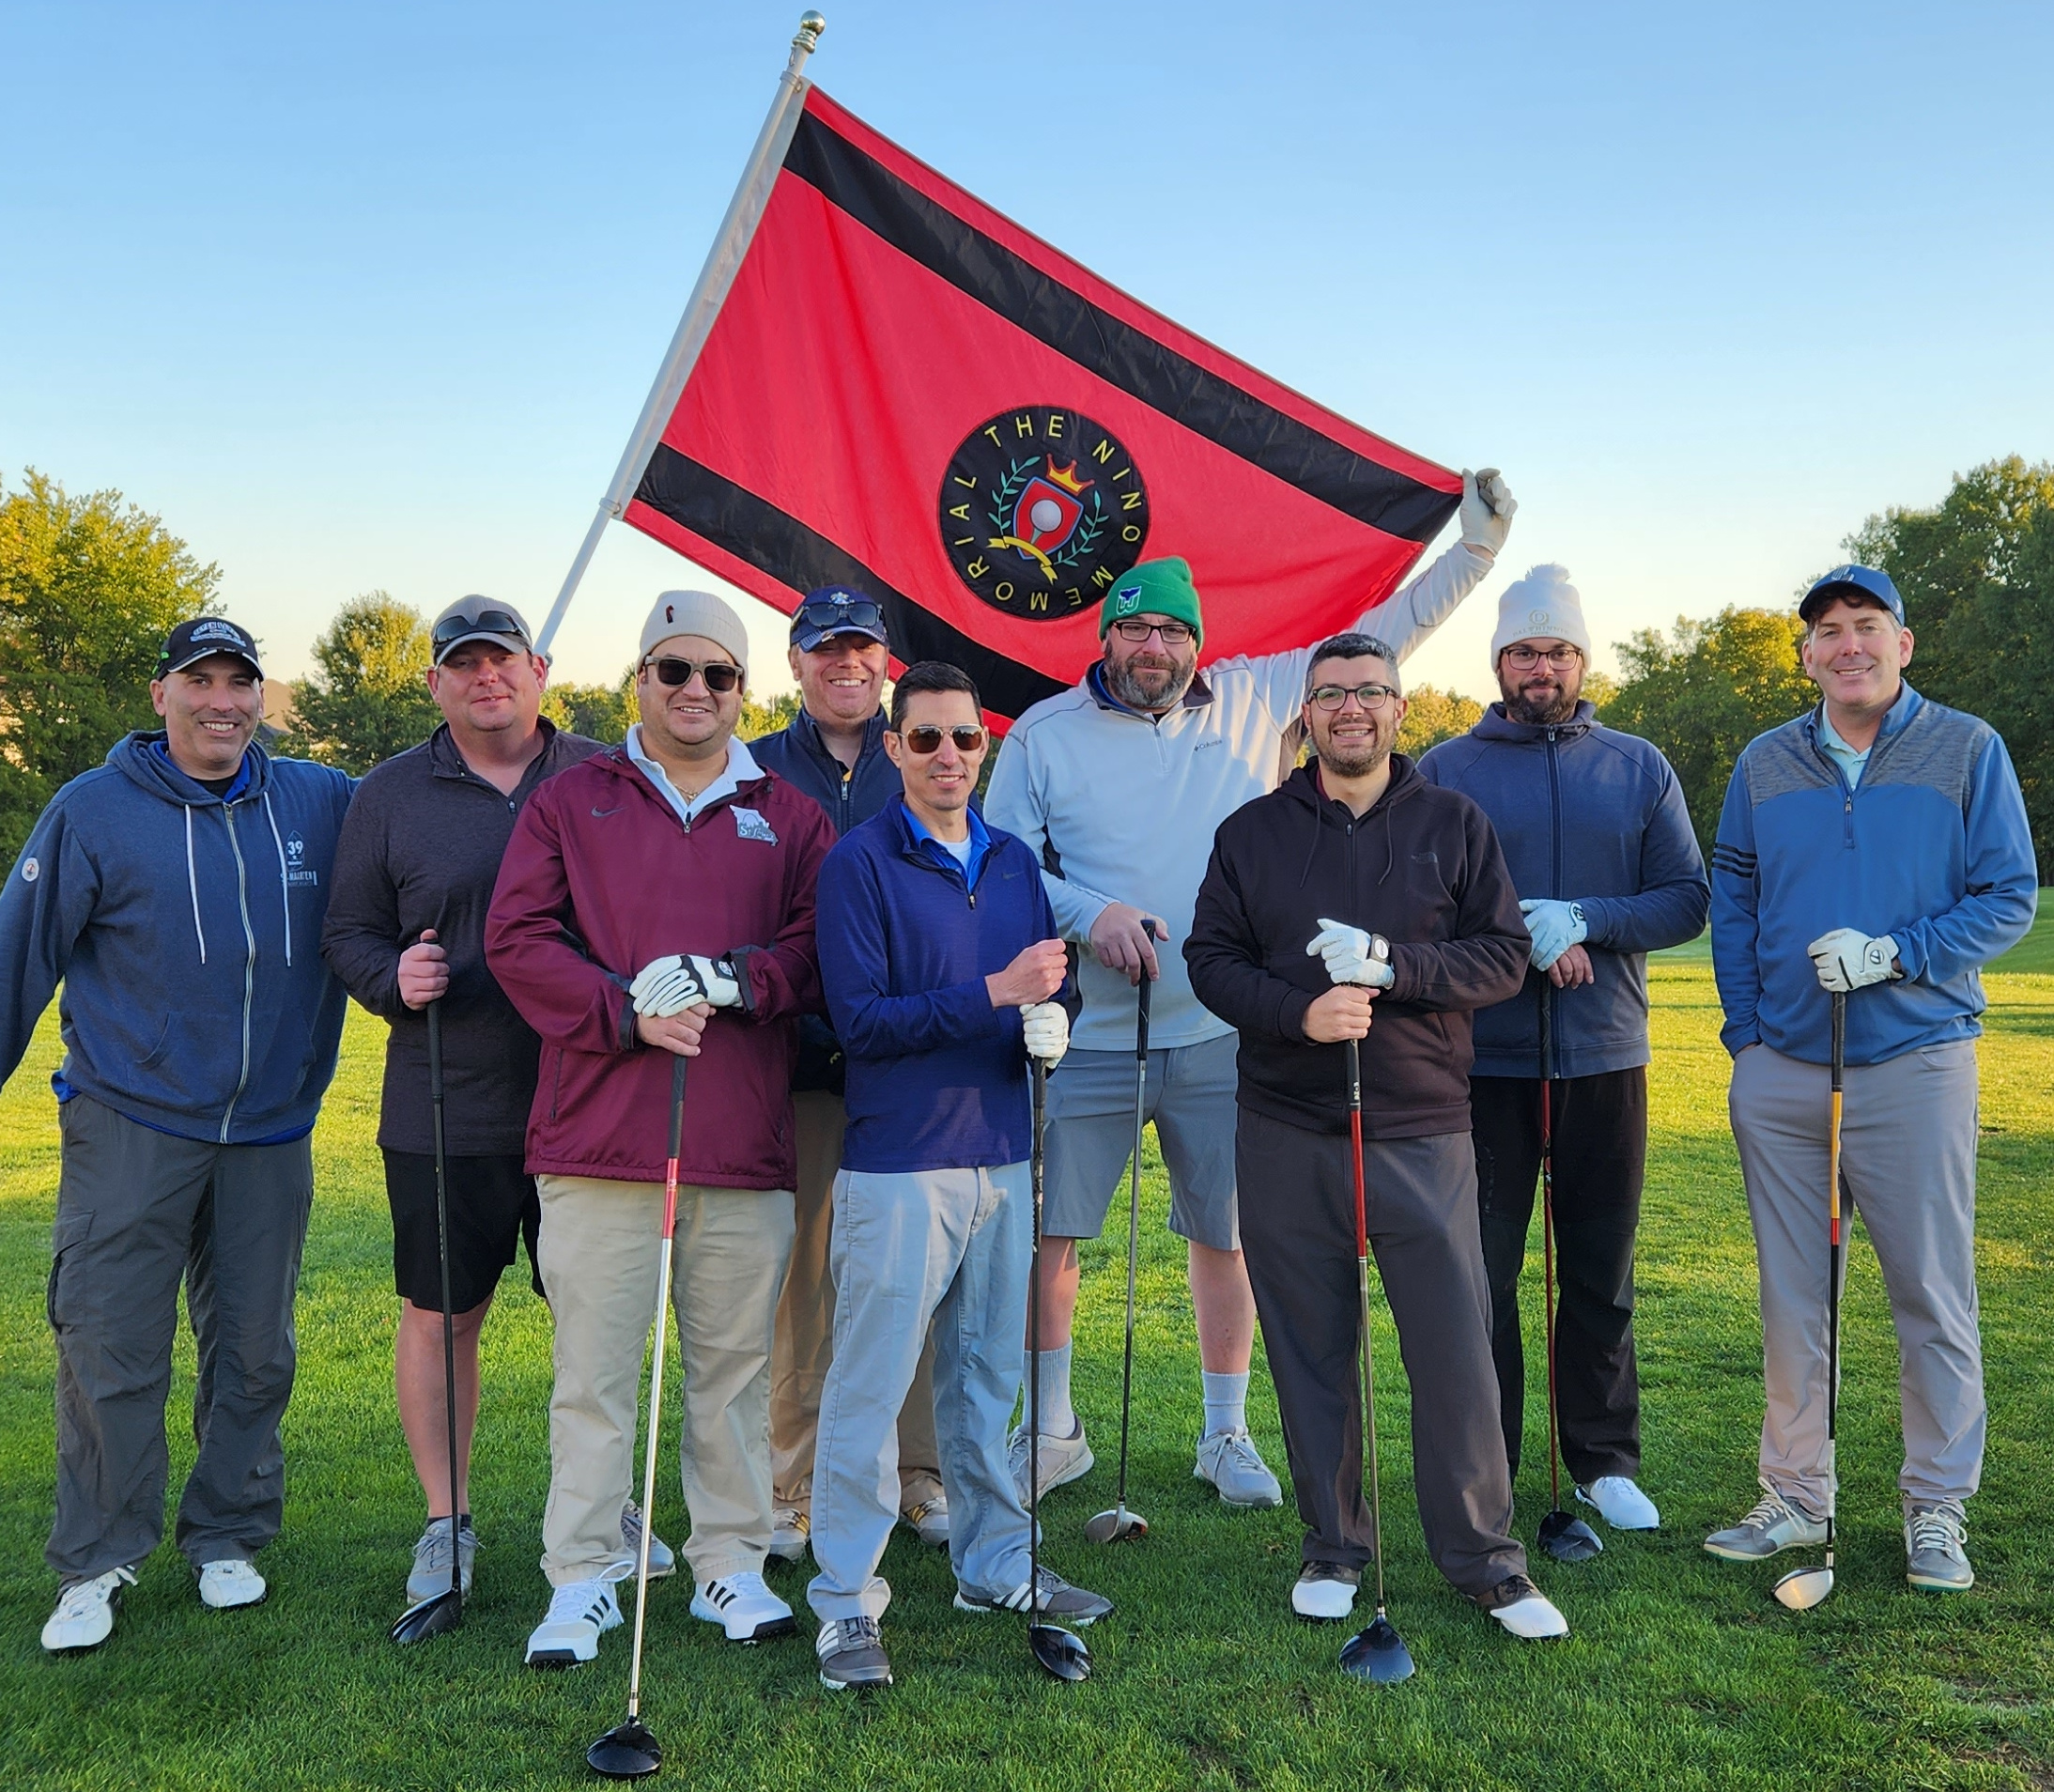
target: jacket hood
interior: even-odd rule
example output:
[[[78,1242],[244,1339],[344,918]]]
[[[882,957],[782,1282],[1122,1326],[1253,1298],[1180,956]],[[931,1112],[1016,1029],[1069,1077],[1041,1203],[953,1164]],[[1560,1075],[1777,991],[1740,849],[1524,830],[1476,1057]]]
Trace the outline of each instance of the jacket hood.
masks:
[[[1509,718],[1504,701],[1491,703],[1470,732],[1472,737],[1485,741],[1530,743],[1544,739],[1552,726],[1557,735],[1582,734],[1598,726],[1594,704],[1590,701],[1580,699],[1571,717],[1557,724],[1525,723]]]
[[[167,802],[186,806],[214,805],[224,800],[178,769],[169,757],[166,730],[132,732],[111,747],[105,763],[117,769],[143,789]],[[242,785],[234,791],[237,800],[263,794],[270,781],[270,761],[264,749],[253,739],[244,751]]]

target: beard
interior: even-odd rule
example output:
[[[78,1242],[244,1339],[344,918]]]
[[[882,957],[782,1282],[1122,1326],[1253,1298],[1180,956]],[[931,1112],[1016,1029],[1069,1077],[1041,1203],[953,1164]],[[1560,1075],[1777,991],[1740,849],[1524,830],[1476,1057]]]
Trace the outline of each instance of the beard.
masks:
[[[1331,741],[1323,744],[1316,743],[1317,756],[1323,769],[1337,778],[1353,780],[1373,774],[1387,761],[1393,750],[1394,739],[1385,739],[1341,747]]]
[[[1196,672],[1196,655],[1188,661],[1178,661],[1166,667],[1159,664],[1138,667],[1132,661],[1117,666],[1108,659],[1104,664],[1106,685],[1114,698],[1130,708],[1151,713],[1164,712],[1175,707],[1187,692]]]
[[[1558,725],[1571,718],[1575,713],[1581,695],[1581,678],[1573,686],[1562,681],[1529,691],[1521,687],[1503,687],[1507,718],[1520,723],[1534,726]]]

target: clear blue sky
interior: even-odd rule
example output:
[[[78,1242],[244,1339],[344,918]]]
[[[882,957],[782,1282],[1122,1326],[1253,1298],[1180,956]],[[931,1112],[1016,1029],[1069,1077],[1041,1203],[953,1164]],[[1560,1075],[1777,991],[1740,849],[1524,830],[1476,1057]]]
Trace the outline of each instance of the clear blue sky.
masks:
[[[813,78],[877,127],[1146,301],[1357,420],[1447,464],[1502,464],[1522,502],[1508,561],[1562,560],[1581,585],[1600,649],[1633,628],[1735,602],[1783,602],[1874,509],[1938,501],[1954,471],[2002,453],[2054,456],[2054,108],[2047,92],[2054,11],[2041,4],[1617,6],[974,5],[833,0]],[[224,567],[224,595],[288,676],[340,601],[378,586],[426,610],[471,588],[546,610],[627,433],[767,103],[798,4],[113,4],[0,0],[0,477],[33,464],[75,489],[117,486]],[[614,527],[559,647],[564,675],[612,675],[655,590],[690,576],[669,553]],[[1413,661],[1413,675],[1481,690],[1498,577]]]

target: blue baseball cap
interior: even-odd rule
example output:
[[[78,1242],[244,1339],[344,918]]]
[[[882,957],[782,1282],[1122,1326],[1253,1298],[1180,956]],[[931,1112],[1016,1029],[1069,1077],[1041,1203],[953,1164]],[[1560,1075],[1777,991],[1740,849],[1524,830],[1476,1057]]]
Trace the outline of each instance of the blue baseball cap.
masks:
[[[1904,602],[1892,580],[1879,570],[1850,563],[1827,573],[1809,589],[1798,609],[1800,619],[1809,624],[1835,598],[1865,599],[1888,610],[1901,627],[1905,625]]]
[[[845,586],[827,586],[808,593],[793,615],[790,642],[803,652],[811,652],[836,637],[855,634],[889,646],[885,616],[878,602],[860,591]]]

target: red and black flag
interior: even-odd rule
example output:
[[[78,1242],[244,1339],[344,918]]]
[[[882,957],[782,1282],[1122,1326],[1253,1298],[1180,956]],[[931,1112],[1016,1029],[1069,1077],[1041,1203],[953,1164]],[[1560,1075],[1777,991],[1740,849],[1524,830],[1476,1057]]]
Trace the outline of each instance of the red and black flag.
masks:
[[[757,222],[625,514],[628,522],[787,612],[809,588],[851,584],[883,602],[897,662],[946,658],[972,673],[996,717],[1009,718],[1075,679],[1100,651],[1096,620],[1104,595],[1138,558],[1187,557],[1206,605],[1205,658],[1282,650],[1344,626],[1395,588],[1459,503],[1459,476],[1342,419],[1151,311],[977,200],[813,89],[808,89]]]

